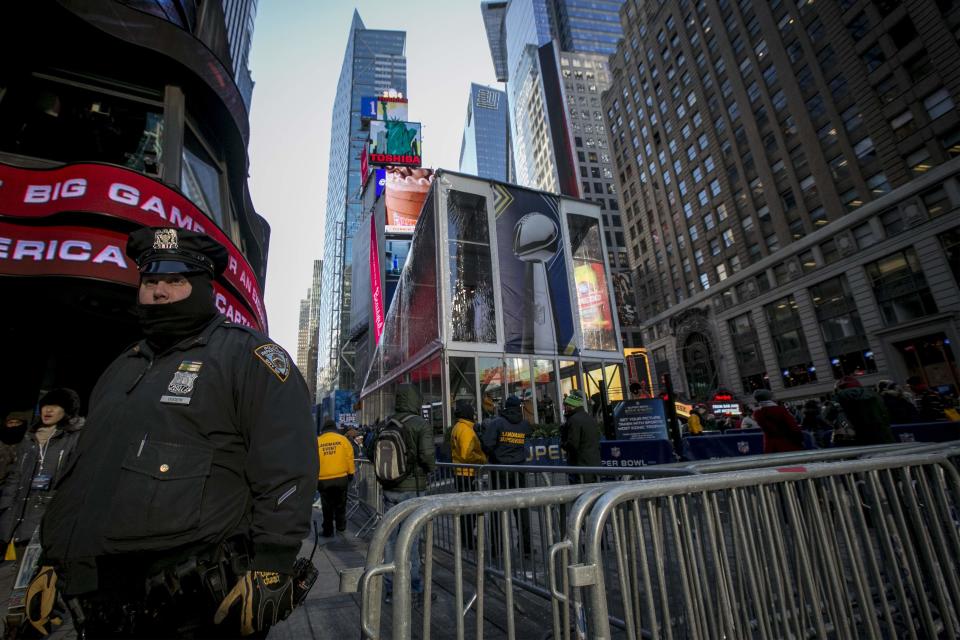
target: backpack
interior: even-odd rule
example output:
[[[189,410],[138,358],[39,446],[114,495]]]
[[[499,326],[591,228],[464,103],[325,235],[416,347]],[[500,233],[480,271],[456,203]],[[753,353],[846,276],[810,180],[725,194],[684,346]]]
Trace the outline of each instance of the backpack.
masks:
[[[401,420],[391,417],[375,436],[373,443],[372,458],[375,476],[380,484],[388,489],[396,486],[406,479],[413,469],[409,459],[411,452],[406,442],[404,424],[415,415],[410,415]]]

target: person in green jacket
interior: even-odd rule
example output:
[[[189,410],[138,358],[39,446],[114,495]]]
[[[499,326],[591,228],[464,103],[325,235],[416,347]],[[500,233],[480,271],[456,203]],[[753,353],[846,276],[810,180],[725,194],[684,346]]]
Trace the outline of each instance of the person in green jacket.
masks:
[[[436,467],[436,461],[432,431],[430,425],[420,416],[421,400],[418,388],[411,384],[400,384],[397,388],[394,414],[390,417],[399,421],[404,426],[404,441],[408,450],[410,473],[396,485],[383,490],[385,511],[402,502],[424,494],[427,484],[427,477]],[[411,555],[411,591],[418,594],[424,592],[419,569],[419,537],[414,543]],[[386,562],[391,562],[398,530],[394,529],[386,551]],[[386,590],[388,599],[392,592],[391,586],[388,582]]]
[[[578,390],[571,390],[563,399],[564,412],[566,419],[561,429],[561,445],[566,454],[568,466],[575,466],[596,467],[601,465],[600,448],[601,431],[599,425],[584,409],[584,395]],[[592,474],[571,475],[571,483],[589,483],[598,481],[596,475]]]
[[[849,423],[853,426],[855,433],[854,446],[895,443],[895,441],[890,425],[889,415],[880,396],[870,388],[862,387],[858,379],[852,376],[844,376],[835,385],[836,399]]]

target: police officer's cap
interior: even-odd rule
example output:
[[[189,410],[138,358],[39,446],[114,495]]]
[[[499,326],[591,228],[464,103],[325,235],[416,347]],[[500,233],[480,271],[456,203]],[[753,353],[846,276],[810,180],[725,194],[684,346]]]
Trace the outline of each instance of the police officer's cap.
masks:
[[[228,254],[225,248],[207,235],[187,230],[154,227],[138,229],[129,235],[126,250],[127,255],[135,261],[141,274],[180,274],[205,272],[212,276],[221,274],[227,265]]]

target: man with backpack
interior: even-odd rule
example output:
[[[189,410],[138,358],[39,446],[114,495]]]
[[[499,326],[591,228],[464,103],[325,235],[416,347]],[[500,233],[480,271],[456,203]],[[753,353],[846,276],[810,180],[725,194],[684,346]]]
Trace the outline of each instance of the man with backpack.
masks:
[[[411,384],[400,384],[397,389],[394,413],[379,430],[373,440],[369,456],[373,463],[376,476],[383,489],[385,511],[402,502],[424,494],[427,484],[427,475],[435,469],[436,465],[433,437],[430,426],[420,415],[421,400],[418,388]],[[420,576],[419,537],[414,543],[412,551],[411,590],[415,593],[423,593],[423,587]],[[392,562],[397,532],[396,528],[387,547],[385,561]],[[388,582],[387,597],[392,593]]]

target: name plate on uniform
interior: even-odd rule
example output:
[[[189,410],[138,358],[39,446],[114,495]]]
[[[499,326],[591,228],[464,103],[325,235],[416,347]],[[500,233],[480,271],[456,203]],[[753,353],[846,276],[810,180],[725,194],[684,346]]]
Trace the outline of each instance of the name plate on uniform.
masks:
[[[168,404],[189,405],[191,401],[191,397],[165,395],[160,397],[160,402]]]

